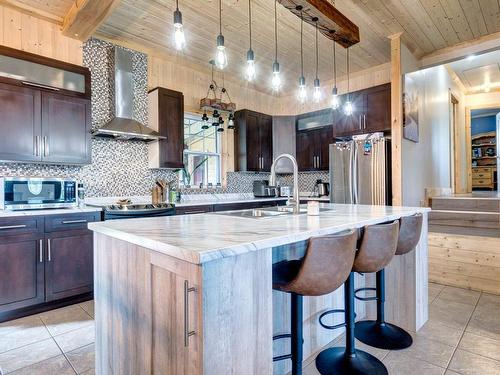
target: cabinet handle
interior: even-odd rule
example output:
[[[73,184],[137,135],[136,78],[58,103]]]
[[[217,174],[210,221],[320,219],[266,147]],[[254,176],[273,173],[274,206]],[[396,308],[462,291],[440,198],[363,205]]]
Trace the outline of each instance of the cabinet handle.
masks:
[[[47,241],[48,260],[50,262],[51,260],[51,241],[49,238]]]
[[[358,121],[359,129],[361,130],[362,129],[361,116],[360,114],[358,117]]]
[[[43,155],[45,157],[49,155],[49,147],[48,140],[47,136],[44,136],[43,139],[43,146],[44,150]]]
[[[43,241],[41,238],[39,241],[40,244],[39,249],[39,262],[42,263],[43,263]]]
[[[4,226],[0,226],[0,230],[17,229],[21,228],[25,228],[28,226],[24,224],[25,225],[16,225]]]
[[[205,213],[209,211],[199,210],[195,210],[193,211],[185,211],[184,215],[185,214],[192,214]]]
[[[189,287],[189,283],[186,279],[184,282],[184,343],[185,347],[189,347],[189,337],[195,335],[195,331],[190,331],[189,328],[189,292],[195,292],[197,288],[193,287]]]
[[[366,128],[366,114],[363,114],[363,124],[365,130]]]
[[[29,86],[46,89],[54,91],[60,91],[60,89],[58,88],[46,85],[34,83],[26,81],[25,81],[20,82],[24,85]]]
[[[83,223],[87,223],[87,220],[83,219],[79,219],[81,220],[66,220],[62,221],[62,224],[70,224]]]
[[[34,154],[35,156],[39,156],[39,136],[35,136],[34,139]]]

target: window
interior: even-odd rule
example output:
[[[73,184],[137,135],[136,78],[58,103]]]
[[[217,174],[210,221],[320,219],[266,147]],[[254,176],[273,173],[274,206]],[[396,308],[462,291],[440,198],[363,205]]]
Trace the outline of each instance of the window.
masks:
[[[211,128],[204,130],[200,127],[203,125],[200,115],[186,113],[184,117],[184,163],[185,167],[181,174],[180,179],[184,185],[199,186],[200,184],[207,185],[216,185],[220,183],[221,160],[220,147],[220,133],[217,132],[217,128],[210,126]]]

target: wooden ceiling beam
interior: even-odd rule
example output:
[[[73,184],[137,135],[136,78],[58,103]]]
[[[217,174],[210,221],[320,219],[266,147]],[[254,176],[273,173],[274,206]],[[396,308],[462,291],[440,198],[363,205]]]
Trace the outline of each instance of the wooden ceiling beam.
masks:
[[[0,0],[0,5],[2,5],[16,10],[20,12],[58,25],[62,25],[62,18],[58,16],[38,8],[29,5],[16,0]]]
[[[76,0],[64,18],[62,28],[63,35],[81,40],[85,40],[89,38],[101,24],[103,24],[116,7],[120,4],[121,0]]]
[[[314,26],[318,23],[318,28],[321,33],[328,38],[335,41],[346,48],[351,46],[360,42],[359,27],[346,17],[327,0],[278,0],[279,3],[299,17],[302,17],[304,21]]]

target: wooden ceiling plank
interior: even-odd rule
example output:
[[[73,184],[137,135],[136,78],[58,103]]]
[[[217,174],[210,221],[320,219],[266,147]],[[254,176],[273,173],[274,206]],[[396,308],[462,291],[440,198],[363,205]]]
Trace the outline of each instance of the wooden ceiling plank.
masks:
[[[407,34],[411,35],[419,47],[419,51],[413,51],[417,56],[423,53],[428,53],[434,50],[435,48],[431,40],[423,30],[414,17],[413,13],[409,11],[401,1],[402,0],[389,0],[383,3],[387,11],[391,13],[400,24]],[[406,43],[406,41],[402,40]]]
[[[445,12],[439,0],[419,0],[425,9],[428,15],[439,31],[445,40],[448,46],[456,44],[460,42],[460,40]]]
[[[494,33],[500,31],[500,6],[497,0],[481,0],[480,3],[481,10],[486,24],[487,30],[489,34]]]
[[[87,40],[110,15],[120,3],[122,0],[75,0],[73,5],[64,18],[62,28],[63,35],[82,40]]]
[[[0,5],[6,6],[10,8],[14,9],[22,13],[34,16],[43,20],[61,25],[63,20],[62,18],[48,11],[30,5],[20,1],[14,0],[0,0]]]
[[[440,0],[443,8],[453,28],[459,37],[460,41],[464,41],[474,39],[474,35],[469,24],[468,20],[465,15],[459,0]]]
[[[461,6],[470,26],[470,27],[475,39],[476,38],[489,34],[486,25],[480,5],[478,0],[459,0]]]

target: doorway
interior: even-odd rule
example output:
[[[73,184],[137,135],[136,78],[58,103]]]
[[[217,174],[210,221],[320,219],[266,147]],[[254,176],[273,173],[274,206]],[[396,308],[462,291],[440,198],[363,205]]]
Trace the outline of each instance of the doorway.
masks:
[[[469,165],[470,170],[469,187],[469,192],[479,192],[498,191],[498,171],[499,165],[497,142],[499,133],[500,105],[493,107],[482,107],[466,108],[467,116],[468,144],[470,148]]]

